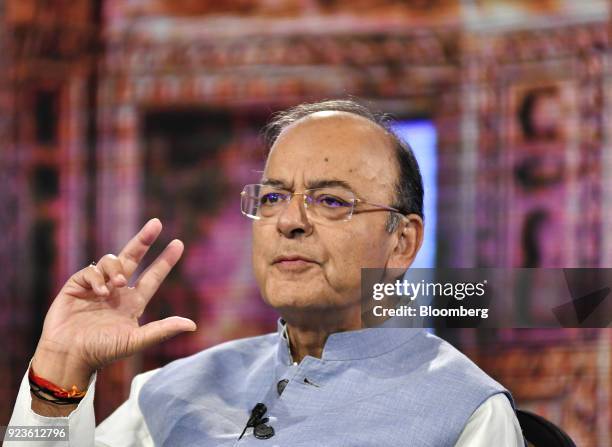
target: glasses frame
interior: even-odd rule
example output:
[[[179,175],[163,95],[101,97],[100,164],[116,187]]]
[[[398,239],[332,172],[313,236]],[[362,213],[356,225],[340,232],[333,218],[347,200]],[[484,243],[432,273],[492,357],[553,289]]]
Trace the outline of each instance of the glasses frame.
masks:
[[[282,192],[288,197],[283,199],[283,206],[287,206],[296,195],[302,195],[303,199],[304,209],[308,212],[309,206],[315,199],[310,195],[314,191],[329,189],[326,187],[305,189],[304,192],[288,192],[284,189],[273,186],[261,184],[246,184],[241,193],[241,213],[246,216],[254,220],[262,220],[262,216],[257,216],[246,213],[242,208],[242,200],[247,194],[246,189],[251,186],[268,187]],[[400,210],[389,206],[375,203],[363,200],[356,197],[353,191],[347,190],[354,196],[350,203],[352,205],[351,210],[347,217],[338,221],[349,221],[355,213],[361,213],[379,211],[387,211],[396,213],[405,216]],[[375,207],[375,209],[363,210],[356,210],[356,205],[359,204],[369,205]],[[249,195],[249,198],[256,199],[256,197]],[[265,218],[269,220],[274,218]]]

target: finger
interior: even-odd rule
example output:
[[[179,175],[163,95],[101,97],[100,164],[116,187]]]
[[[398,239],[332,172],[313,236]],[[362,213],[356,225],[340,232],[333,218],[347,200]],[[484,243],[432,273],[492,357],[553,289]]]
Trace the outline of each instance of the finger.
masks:
[[[106,296],[110,293],[108,288],[105,283],[105,279],[102,273],[94,266],[91,265],[86,268],[81,270],[74,275],[75,282],[80,286],[86,289],[92,289],[98,296]]]
[[[99,259],[101,260],[95,265],[104,277],[106,281],[111,281],[112,285],[119,287],[125,286],[127,284],[127,280],[123,272],[123,267],[121,262],[116,255],[108,254]]]
[[[145,299],[145,306],[157,290],[170,271],[178,261],[183,253],[184,247],[183,243],[179,240],[175,239],[168,244],[164,250],[156,259],[139,277],[134,285]]]
[[[158,344],[183,332],[190,331],[196,331],[197,325],[192,320],[182,317],[175,316],[151,322],[140,327],[136,331],[136,346],[134,346],[135,351],[140,350]]]
[[[125,276],[129,278],[137,268],[142,259],[161,232],[162,225],[159,219],[155,218],[148,221],[134,237],[127,243],[119,254],[118,257],[122,264]]]

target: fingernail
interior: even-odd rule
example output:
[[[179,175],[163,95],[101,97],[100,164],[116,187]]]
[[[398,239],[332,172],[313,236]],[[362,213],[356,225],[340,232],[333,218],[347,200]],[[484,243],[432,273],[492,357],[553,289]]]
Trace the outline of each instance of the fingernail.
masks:
[[[99,289],[101,293],[105,295],[110,293],[108,287],[105,285],[104,285],[99,288]]]
[[[118,274],[116,278],[119,282],[124,283],[124,284],[128,282],[127,281],[124,275],[122,274]]]

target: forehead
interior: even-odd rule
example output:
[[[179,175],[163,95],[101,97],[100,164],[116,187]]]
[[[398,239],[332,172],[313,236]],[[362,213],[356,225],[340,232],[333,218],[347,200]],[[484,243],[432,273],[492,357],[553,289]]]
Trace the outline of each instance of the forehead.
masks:
[[[297,121],[283,130],[272,147],[265,167],[264,178],[285,181],[292,187],[309,187],[308,183],[323,180],[341,180],[349,183],[357,193],[371,191],[370,197],[377,196],[384,200],[393,189],[397,173],[396,160],[391,140],[384,129],[364,117],[345,112],[318,112]]]

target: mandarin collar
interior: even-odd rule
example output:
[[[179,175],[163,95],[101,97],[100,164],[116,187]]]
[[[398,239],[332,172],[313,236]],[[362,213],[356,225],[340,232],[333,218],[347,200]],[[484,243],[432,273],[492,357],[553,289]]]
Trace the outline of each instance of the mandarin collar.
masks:
[[[340,361],[346,361],[377,357],[393,350],[405,343],[418,333],[424,330],[423,328],[407,328],[397,327],[398,317],[391,317],[378,327],[333,333],[329,335],[324,347],[321,360]],[[280,316],[277,322],[278,345],[277,358],[282,364],[290,365],[294,362],[291,356],[289,340],[286,336],[286,322]]]

